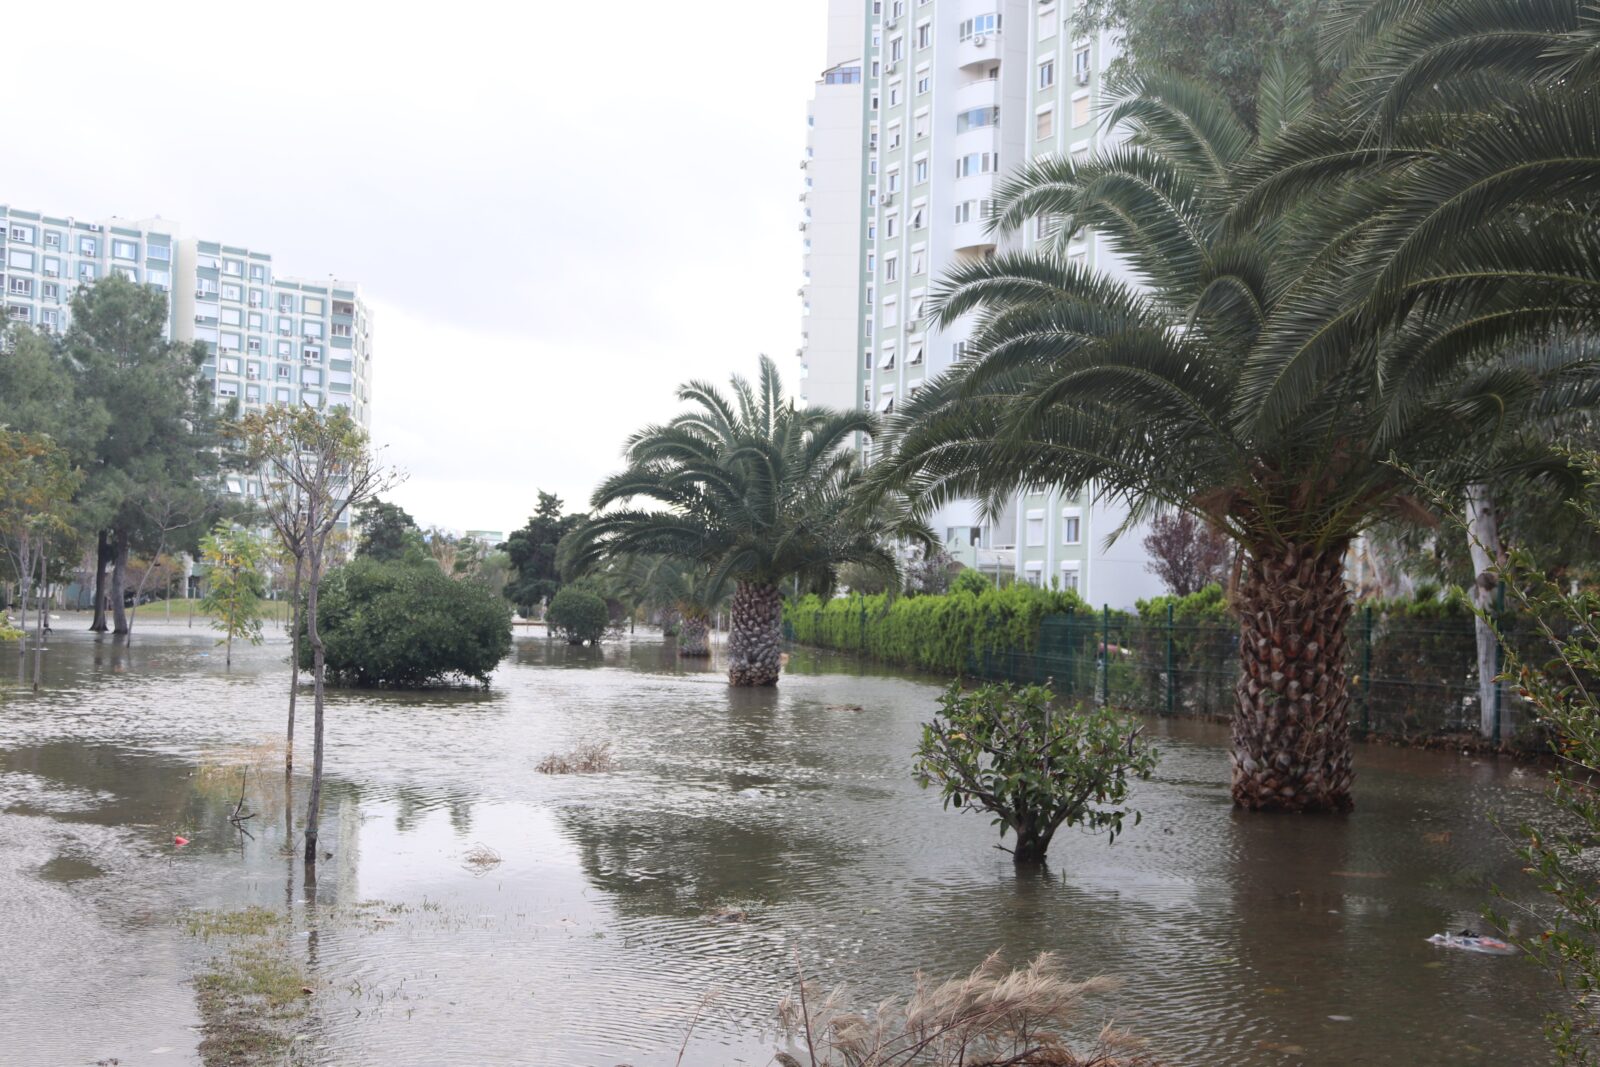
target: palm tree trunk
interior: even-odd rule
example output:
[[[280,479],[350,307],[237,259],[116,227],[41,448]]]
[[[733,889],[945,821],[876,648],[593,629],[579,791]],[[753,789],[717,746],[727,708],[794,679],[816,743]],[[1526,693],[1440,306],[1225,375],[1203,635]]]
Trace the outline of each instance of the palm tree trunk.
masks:
[[[710,655],[708,639],[709,620],[706,616],[685,613],[681,617],[679,624],[678,649],[679,655],[683,657],[705,657]]]
[[[1232,795],[1236,805],[1250,810],[1347,811],[1352,808],[1345,631],[1352,608],[1342,573],[1347,545],[1342,542],[1319,550],[1295,546],[1256,549],[1248,553],[1238,594],[1241,676],[1236,686],[1237,706],[1233,724]]]
[[[781,595],[774,584],[740,581],[732,598],[729,646],[729,680],[731,685],[755,687],[776,685],[780,673]]]

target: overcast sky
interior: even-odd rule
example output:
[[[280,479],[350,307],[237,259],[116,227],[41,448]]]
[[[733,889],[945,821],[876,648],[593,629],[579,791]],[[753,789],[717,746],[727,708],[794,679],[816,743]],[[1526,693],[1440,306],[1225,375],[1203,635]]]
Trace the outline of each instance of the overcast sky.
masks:
[[[376,314],[373,438],[410,478],[393,496],[425,524],[510,531],[526,520],[540,487],[578,505],[610,470],[629,431],[677,410],[670,390],[685,378],[753,374],[759,352],[775,356],[790,385],[798,385],[801,159],[806,99],[823,64],[826,0],[779,4],[708,0],[689,6],[645,0],[563,4],[193,3],[9,4],[3,20],[11,134],[0,152],[0,203],[86,218],[164,216],[184,233],[271,252],[278,274],[357,280]]]

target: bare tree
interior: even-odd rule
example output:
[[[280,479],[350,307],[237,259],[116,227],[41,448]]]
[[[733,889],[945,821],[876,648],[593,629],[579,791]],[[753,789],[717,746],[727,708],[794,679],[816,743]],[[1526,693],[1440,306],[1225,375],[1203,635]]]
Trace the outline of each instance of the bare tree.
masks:
[[[317,624],[320,587],[340,522],[355,507],[390,489],[402,479],[398,473],[380,463],[364,430],[340,407],[326,414],[310,408],[275,407],[245,415],[238,428],[247,462],[262,471],[268,517],[283,547],[294,559],[293,595],[296,613],[286,773],[291,773],[295,687],[300,659],[299,591],[305,583],[304,630],[312,652],[314,708],[313,767],[305,830],[304,860],[308,878],[315,878],[324,750],[325,650]]]
[[[1152,558],[1146,568],[1158,576],[1173,595],[1188,596],[1210,584],[1223,582],[1233,547],[1228,538],[1187,513],[1157,516],[1151,523],[1151,531],[1142,542]]]

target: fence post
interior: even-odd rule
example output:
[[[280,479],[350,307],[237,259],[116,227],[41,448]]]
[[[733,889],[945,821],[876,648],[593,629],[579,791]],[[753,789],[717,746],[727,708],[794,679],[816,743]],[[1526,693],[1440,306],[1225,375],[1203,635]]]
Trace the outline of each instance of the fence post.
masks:
[[[1501,744],[1502,732],[1502,713],[1504,686],[1503,675],[1497,671],[1494,692],[1493,723],[1493,741],[1497,747]],[[1502,635],[1504,626],[1505,592],[1505,582],[1503,578],[1496,584],[1495,617],[1495,638],[1497,642],[1503,641]],[[1502,661],[1502,657],[1497,657],[1497,661]]]
[[[1110,644],[1109,639],[1109,625],[1110,621],[1109,604],[1104,604],[1103,609],[1102,646],[1101,705],[1109,705]]]
[[[1362,702],[1362,729],[1364,733],[1370,732],[1370,701],[1372,645],[1372,609],[1369,603],[1364,610],[1364,642],[1362,676],[1363,697]]]
[[[1167,608],[1166,647],[1166,710],[1169,717],[1175,713],[1175,660],[1174,637],[1174,605],[1169,601]]]

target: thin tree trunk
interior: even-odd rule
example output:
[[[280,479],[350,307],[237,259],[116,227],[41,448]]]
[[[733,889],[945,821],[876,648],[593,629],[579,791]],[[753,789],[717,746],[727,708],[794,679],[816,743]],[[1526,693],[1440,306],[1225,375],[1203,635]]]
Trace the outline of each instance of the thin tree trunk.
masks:
[[[113,635],[127,635],[128,627],[125,599],[126,570],[129,552],[129,542],[126,530],[115,530],[111,585],[112,610],[114,622]]]
[[[1237,706],[1233,722],[1232,795],[1236,805],[1252,810],[1347,811],[1353,807],[1351,753],[1348,732],[1349,691],[1345,663],[1345,629],[1353,607],[1343,580],[1343,561],[1347,545],[1341,543],[1318,550],[1299,546],[1259,548],[1247,554],[1239,594],[1241,676],[1236,685]]]
[[[1493,609],[1498,578],[1494,569],[1500,557],[1500,546],[1492,499],[1485,484],[1472,484],[1466,489],[1466,510],[1469,553],[1474,573],[1472,596],[1477,613],[1475,617],[1476,656],[1481,736],[1489,739],[1496,732],[1494,700],[1496,680],[1499,674],[1499,648],[1497,635],[1484,614]]]
[[[729,681],[731,685],[752,687],[776,685],[780,675],[781,595],[774,584],[739,581],[730,607],[731,617],[729,651]]]
[[[42,661],[44,634],[48,624],[47,595],[47,578],[48,570],[47,553],[45,545],[42,541],[39,547],[39,581],[38,616],[34,644],[34,664],[32,688],[36,692],[41,688]]]
[[[291,595],[290,617],[292,625],[291,678],[289,690],[285,761],[286,783],[292,783],[296,708],[300,652],[300,595],[303,567],[303,558],[296,554]]]
[[[90,628],[91,632],[105,633],[108,629],[106,613],[107,603],[107,592],[106,588],[107,570],[112,558],[112,551],[109,533],[106,529],[97,532],[97,544],[95,552],[94,595],[94,614]]]
[[[681,657],[706,657],[710,655],[708,639],[709,619],[704,615],[689,613],[683,613],[679,623],[678,650]]]
[[[319,830],[319,812],[323,770],[324,740],[324,677],[325,657],[324,648],[318,627],[318,605],[320,578],[320,553],[313,550],[311,557],[306,613],[307,638],[311,645],[313,661],[314,715],[313,766],[305,834],[304,861],[308,880],[314,880]]]
[[[32,581],[31,566],[31,540],[25,528],[19,535],[17,561],[19,614],[17,622],[22,634],[19,640],[19,657],[25,662],[28,648],[27,633],[30,581]]]

